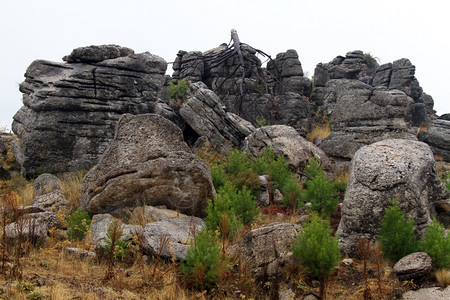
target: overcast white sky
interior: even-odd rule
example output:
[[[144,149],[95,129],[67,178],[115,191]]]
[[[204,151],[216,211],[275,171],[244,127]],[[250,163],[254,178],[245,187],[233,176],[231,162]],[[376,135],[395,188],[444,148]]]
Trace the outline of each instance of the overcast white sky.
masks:
[[[297,51],[305,72],[313,75],[315,66],[320,62],[328,62],[338,55],[345,55],[348,51],[361,50],[379,58],[381,64],[408,57],[416,67],[416,76],[425,92],[433,96],[438,114],[450,113],[450,102],[446,89],[450,81],[450,19],[445,1],[439,0],[418,1],[414,0],[354,0],[324,0],[318,1],[260,0],[256,1],[236,0],[217,1],[183,0],[162,1],[142,0],[64,0],[0,0],[0,60],[0,127],[10,127],[13,116],[22,104],[18,86],[24,79],[23,75],[33,60],[40,59],[59,61],[75,48],[88,45],[115,44],[132,48],[138,53],[148,51],[170,61],[174,60],[179,49],[190,51],[197,50],[204,51],[230,41],[230,29],[236,28],[241,41],[274,56],[291,48]],[[170,64],[168,72],[172,72]]]

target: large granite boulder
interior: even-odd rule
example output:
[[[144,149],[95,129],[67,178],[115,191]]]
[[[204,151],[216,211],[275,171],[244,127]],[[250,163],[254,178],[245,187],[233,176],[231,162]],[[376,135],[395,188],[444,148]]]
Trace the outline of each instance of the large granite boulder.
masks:
[[[279,278],[282,273],[284,268],[290,264],[294,263],[294,258],[290,246],[293,239],[297,236],[298,232],[301,228],[301,225],[297,225],[277,222],[269,224],[261,228],[255,229],[246,234],[238,243],[229,247],[229,253],[240,258],[241,262],[246,263],[251,268],[253,277],[261,279],[264,276]]]
[[[273,125],[259,128],[253,133],[246,138],[243,150],[247,151],[251,156],[256,157],[263,155],[267,147],[273,150],[275,155],[284,157],[291,170],[300,175],[305,175],[303,170],[311,158],[315,157],[323,168],[328,170],[330,167],[330,163],[328,158],[322,150],[301,136],[294,128],[283,125]]]
[[[426,229],[432,218],[436,217],[447,226],[449,225],[448,218],[449,213],[448,209],[450,202],[448,191],[440,180],[435,160],[429,146],[424,143],[416,141],[399,139],[389,139],[363,147],[356,152],[352,161],[347,188],[341,210],[342,217],[337,231],[340,241],[341,251],[355,256],[357,242],[362,237],[374,240],[379,233],[381,221],[384,216],[385,209],[389,207],[392,200],[396,198],[407,219],[411,217],[415,224],[415,233],[419,238],[425,233]]]
[[[331,134],[320,144],[320,148],[328,155],[337,158],[350,160],[356,151],[363,146],[379,141],[387,139],[396,138],[416,140],[415,134],[411,128],[411,120],[414,108],[414,101],[399,90],[387,90],[384,88],[374,88],[358,80],[337,79],[328,81],[324,88],[328,96],[324,101],[330,109],[331,115]]]
[[[432,122],[429,127],[427,131],[421,131],[418,136],[418,139],[428,144],[431,148],[434,154],[438,157],[447,162],[450,162],[450,120],[438,119]]]
[[[170,209],[175,209],[185,214],[204,217],[207,200],[216,197],[208,165],[194,155],[184,141],[181,130],[172,122],[158,115],[153,114],[137,115],[124,114],[118,122],[115,138],[96,166],[89,171],[83,179],[80,206],[90,214],[109,213],[113,215],[121,215],[125,209],[146,205],[164,205]]]
[[[139,114],[156,112],[161,104],[158,97],[164,83],[167,64],[162,58],[147,52],[135,55],[131,49],[111,45],[93,46],[76,49],[66,58],[69,63],[60,63],[41,60],[34,61],[28,68],[25,74],[25,80],[20,86],[20,90],[23,94],[23,107],[15,114],[12,128],[20,142],[15,154],[20,160],[23,171],[28,175],[45,171],[54,173],[88,169],[97,163],[100,156],[106,149],[113,138],[116,124],[120,116],[125,113]]]
[[[191,85],[192,95],[188,99],[179,112],[184,120],[198,135],[207,137],[211,144],[215,147],[225,148],[222,152],[228,152],[233,147],[240,147],[242,142],[246,136],[252,133],[255,129],[253,125],[234,114],[225,111],[221,104],[220,100],[214,92],[206,87],[201,81]]]

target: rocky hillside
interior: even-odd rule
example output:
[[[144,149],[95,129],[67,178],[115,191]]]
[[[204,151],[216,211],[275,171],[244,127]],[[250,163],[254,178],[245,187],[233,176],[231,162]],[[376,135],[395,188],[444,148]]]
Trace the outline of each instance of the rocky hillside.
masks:
[[[88,246],[105,252],[106,242],[114,239],[137,248],[138,257],[173,258],[173,262],[187,260],[190,237],[215,220],[218,227],[209,230],[221,238],[221,245],[212,247],[247,262],[247,287],[258,284],[282,297],[281,293],[305,295],[299,281],[294,289],[284,271],[291,272],[295,261],[291,241],[304,229],[306,217],[313,211],[335,222],[337,259],[340,253],[354,258],[361,254],[358,245],[362,238],[373,241],[379,236],[385,211],[394,200],[413,225],[415,238],[422,239],[435,218],[448,229],[450,225],[450,193],[442,182],[437,161],[444,166],[450,162],[450,121],[448,116],[435,116],[432,97],[424,93],[415,75],[415,68],[407,58],[379,66],[372,56],[359,51],[352,51],[329,62],[317,64],[313,80],[305,77],[297,52],[291,49],[279,54],[263,67],[258,56],[267,54],[244,44],[235,44],[234,49],[222,45],[209,51],[179,51],[173,65],[173,77],[165,75],[168,62],[149,52],[136,54],[131,49],[114,45],[93,46],[77,48],[61,62],[34,61],[27,70],[21,87],[24,106],[15,114],[13,125],[14,136],[2,135],[0,140],[2,196],[7,200],[14,194],[7,183],[12,172],[19,170],[29,178],[35,178],[31,202],[18,207],[16,202],[3,204],[3,221],[10,210],[16,214],[4,223],[4,239],[21,240],[25,238],[44,244],[57,233],[71,238],[65,214],[84,213],[79,226],[89,227],[87,220],[92,218]],[[418,272],[410,261],[394,271],[402,279],[423,280],[433,269],[431,256],[415,253],[423,262]],[[81,194],[68,201],[59,178],[54,176],[81,170],[87,171],[80,184]],[[352,280],[356,277],[363,278],[363,273],[352,274],[351,260],[339,261],[341,275]],[[242,286],[231,280],[233,288],[222,293],[246,298]],[[339,189],[333,181],[348,170],[348,186]],[[262,209],[264,216],[276,215],[281,222],[266,222],[255,218]],[[97,257],[95,253],[65,247],[71,254]],[[330,131],[319,138],[311,134],[321,126]],[[241,275],[237,265],[226,274],[235,279]],[[240,214],[245,230],[239,231],[236,219]],[[283,279],[286,286],[284,292],[279,285]],[[215,157],[207,162],[200,157]],[[316,199],[325,199],[327,206]]]

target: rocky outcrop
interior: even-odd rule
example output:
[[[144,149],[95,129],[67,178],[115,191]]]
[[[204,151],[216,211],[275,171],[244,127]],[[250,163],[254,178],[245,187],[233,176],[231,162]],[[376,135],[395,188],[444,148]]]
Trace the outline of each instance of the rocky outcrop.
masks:
[[[294,128],[283,125],[274,125],[259,128],[253,133],[246,138],[243,150],[247,151],[251,156],[256,157],[263,155],[267,147],[271,148],[276,156],[281,156],[285,158],[287,163],[292,171],[300,175],[304,175],[304,169],[310,159],[315,157],[324,169],[330,169],[330,163],[325,153],[319,148],[301,136]]]
[[[381,222],[384,216],[385,209],[389,207],[392,200],[396,198],[407,219],[411,217],[415,224],[415,233],[419,238],[423,235],[432,218],[436,216],[440,222],[444,222],[448,227],[448,209],[450,201],[448,191],[441,183],[434,158],[429,146],[422,142],[398,139],[392,139],[379,142],[363,147],[356,152],[352,162],[347,188],[341,210],[341,219],[337,233],[339,237],[342,251],[351,255],[355,254],[357,242],[362,237],[373,239],[378,235]]]
[[[284,267],[295,261],[290,247],[292,240],[297,236],[298,232],[301,228],[301,225],[296,225],[285,223],[272,223],[264,227],[252,230],[248,233],[236,244],[229,247],[229,254],[237,256],[251,268],[253,277],[260,278],[263,276],[273,276],[277,279],[281,274]]]
[[[359,80],[367,84],[371,84],[374,75],[378,66],[376,59],[367,54],[364,54],[361,50],[356,50],[347,53],[345,57],[341,56],[338,56],[329,63],[318,63],[314,72],[314,83],[315,89],[312,95],[312,100],[318,105],[322,105],[321,97],[317,97],[320,88],[325,86],[328,81],[334,79],[354,79]]]
[[[11,239],[16,239],[20,237],[25,241],[26,240],[30,241],[34,244],[37,242],[44,242],[47,236],[48,230],[53,228],[56,229],[61,227],[61,222],[55,213],[47,211],[42,212],[26,213],[22,215],[16,220],[5,227],[5,232],[7,237]]]
[[[207,137],[214,148],[223,148],[221,152],[228,152],[234,147],[240,147],[242,142],[246,136],[252,133],[255,129],[253,125],[238,116],[224,110],[218,97],[214,92],[209,89],[203,83],[199,82],[191,85],[191,89],[194,95],[190,96],[179,112],[185,121],[198,135]]]
[[[208,165],[194,155],[184,141],[181,130],[172,122],[160,116],[154,114],[136,115],[125,114],[118,122],[115,138],[96,166],[89,171],[83,179],[80,206],[90,214],[109,213],[116,215],[122,214],[125,209],[145,205],[164,205],[170,209],[175,209],[185,214],[204,217],[208,199],[214,199],[215,193]]]
[[[432,122],[427,130],[419,132],[418,139],[428,144],[431,148],[437,159],[439,158],[445,161],[450,162],[450,120],[438,119]]]
[[[156,112],[161,104],[157,98],[164,83],[167,64],[161,57],[148,53],[134,54],[131,49],[108,45],[106,46],[93,46],[76,49],[66,58],[69,63],[59,63],[41,60],[36,60],[30,65],[25,74],[25,80],[20,86],[20,90],[23,94],[23,107],[15,114],[12,129],[19,139],[21,146],[14,155],[22,158],[20,162],[23,170],[28,176],[40,171],[64,172],[90,168],[97,163],[99,158],[113,138],[116,124],[120,116],[125,113],[139,114]]]
[[[217,48],[204,52],[193,52],[179,51],[173,66],[174,70],[173,79],[183,79],[194,82],[201,81],[207,85],[222,101],[228,111],[240,116],[255,125],[262,122],[268,124],[282,124],[292,126],[304,136],[311,129],[311,121],[315,116],[314,111],[307,98],[311,91],[311,81],[305,77],[296,50],[290,50],[280,54],[268,63],[267,70],[261,67],[261,62],[257,56],[254,48],[244,44],[240,44],[244,59],[244,67],[241,66],[238,54],[231,52],[226,52],[226,45],[222,45]]]
[[[328,155],[338,159],[349,160],[360,147],[379,141],[392,138],[415,139],[414,134],[410,127],[427,126],[434,117],[433,102],[432,97],[424,93],[415,76],[415,66],[407,59],[402,59],[379,66],[375,58],[360,51],[351,51],[344,56],[339,56],[329,63],[323,64],[318,64],[315,70],[314,81],[315,88],[311,95],[311,101],[316,105],[318,109],[327,112],[331,122],[331,134],[320,146]]]
[[[423,252],[417,252],[406,256],[399,260],[393,267],[393,271],[401,281],[406,280],[419,279],[431,273],[433,269],[431,257],[427,253]]]
[[[330,109],[331,117],[331,134],[320,143],[320,148],[328,155],[337,158],[350,160],[359,148],[382,140],[396,138],[416,140],[415,134],[411,129],[411,120],[414,108],[414,101],[399,90],[387,90],[383,88],[374,88],[358,80],[335,79],[327,82],[324,89],[327,96],[324,101],[324,105]]]
[[[288,92],[294,92],[306,96],[310,96],[312,84],[309,78],[304,77],[304,73],[296,50],[291,49],[276,55],[275,59],[269,61],[267,65],[267,71],[273,82],[270,87],[275,94],[284,94]]]

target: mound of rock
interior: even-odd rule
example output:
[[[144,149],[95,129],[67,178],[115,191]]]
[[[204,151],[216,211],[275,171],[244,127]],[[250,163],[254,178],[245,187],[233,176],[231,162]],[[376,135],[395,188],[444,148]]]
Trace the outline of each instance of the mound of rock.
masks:
[[[321,111],[326,111],[330,118],[331,132],[330,136],[321,144],[321,148],[330,156],[347,161],[352,158],[356,150],[365,145],[386,139],[416,139],[415,132],[411,128],[429,124],[434,114],[432,97],[424,93],[415,76],[415,66],[407,59],[402,59],[379,66],[375,58],[358,50],[347,53],[345,57],[339,56],[329,63],[323,64],[318,64],[315,70],[314,81],[315,88],[311,95],[311,99]]]
[[[264,153],[266,148],[269,147],[273,150],[275,155],[284,157],[292,171],[298,174],[305,175],[303,171],[309,160],[314,157],[318,160],[321,166],[326,170],[330,168],[330,163],[325,153],[319,148],[301,136],[294,128],[283,125],[273,125],[259,128],[253,133],[246,138],[243,149],[254,157],[262,156]]]
[[[185,214],[204,217],[207,200],[216,197],[208,165],[193,154],[183,139],[182,132],[175,124],[161,116],[153,114],[136,115],[124,114],[118,123],[115,137],[109,148],[105,151],[98,164],[87,173],[83,180],[80,206],[90,214],[109,213],[113,215],[120,215],[127,209],[145,205],[165,205],[167,208],[177,210]]]
[[[450,224],[448,217],[450,213],[448,209],[450,202],[448,191],[440,180],[433,154],[429,146],[422,142],[398,139],[392,139],[379,142],[363,147],[356,152],[352,162],[347,188],[341,210],[342,216],[337,233],[339,237],[342,251],[351,255],[355,255],[357,242],[362,237],[373,239],[378,235],[381,222],[384,216],[385,209],[389,207],[392,200],[396,198],[407,219],[411,217],[415,224],[415,233],[419,238],[423,235],[432,218],[436,217],[447,226]]]
[[[19,162],[27,175],[45,171],[54,173],[88,169],[97,163],[99,158],[113,138],[116,124],[120,116],[125,113],[139,114],[160,111],[175,116],[169,107],[160,101],[158,97],[164,83],[167,64],[161,57],[148,53],[134,54],[132,49],[112,45],[77,48],[65,59],[70,63],[59,63],[41,60],[34,61],[28,68],[25,74],[25,80],[20,86],[20,90],[23,94],[23,107],[15,114],[12,129],[19,139],[21,147],[16,151],[15,156],[21,158]]]
[[[414,108],[414,101],[399,90],[388,90],[384,88],[374,88],[358,80],[336,79],[327,82],[323,92],[328,95],[325,101],[329,107],[333,107],[331,115],[331,134],[320,143],[320,148],[328,155],[333,157],[350,160],[356,151],[363,146],[386,139],[399,138],[403,139],[416,140],[415,134],[411,128],[412,125],[411,120]]]

